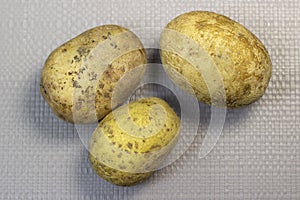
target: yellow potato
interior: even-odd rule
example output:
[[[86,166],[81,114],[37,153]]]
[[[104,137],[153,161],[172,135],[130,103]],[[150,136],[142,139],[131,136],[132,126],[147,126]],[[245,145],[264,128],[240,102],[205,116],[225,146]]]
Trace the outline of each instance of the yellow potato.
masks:
[[[188,92],[196,96],[198,100],[202,101],[208,104],[219,106],[226,106],[230,108],[235,108],[250,104],[258,99],[264,94],[269,82],[271,75],[271,61],[268,53],[265,47],[259,39],[242,25],[224,16],[212,12],[194,11],[179,16],[169,22],[162,33],[160,42],[162,62],[167,73],[175,83]]]
[[[145,69],[146,57],[145,51],[142,44],[135,34],[125,28],[115,25],[105,25],[90,29],[67,42],[56,49],[51,53],[46,61],[41,74],[40,92],[48,103],[55,114],[59,117],[69,122],[82,123],[92,123],[102,118],[111,111],[114,107],[123,102],[132,91],[138,84],[142,77]]]
[[[128,186],[136,184],[146,179],[160,166],[176,143],[179,134],[180,120],[176,114],[165,101],[153,97],[151,98],[146,98],[130,103],[115,110],[103,119],[94,132],[90,140],[90,151],[89,158],[93,168],[98,175],[108,181],[114,184],[124,186]]]

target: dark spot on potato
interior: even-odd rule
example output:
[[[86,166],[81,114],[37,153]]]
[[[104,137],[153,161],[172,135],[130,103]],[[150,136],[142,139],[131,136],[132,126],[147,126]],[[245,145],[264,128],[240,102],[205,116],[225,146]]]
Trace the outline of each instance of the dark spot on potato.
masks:
[[[143,138],[142,142],[145,143],[146,142]]]
[[[168,132],[171,130],[168,128],[165,130]]]
[[[244,88],[243,87],[244,94],[249,94],[251,90],[251,88],[250,84],[246,84]]]
[[[104,93],[104,97],[107,98],[111,97],[110,96],[108,93]]]
[[[139,131],[142,131],[142,128],[139,128]]]
[[[112,64],[110,64],[106,67],[109,69],[113,69]]]
[[[86,68],[84,67],[82,67],[79,69],[79,73],[84,73],[82,72],[86,70]]]
[[[135,148],[138,149],[138,144],[139,143],[135,142]]]
[[[109,135],[108,138],[110,139],[114,138],[114,135]]]
[[[133,147],[132,143],[129,142],[127,145],[128,148],[131,149],[132,149],[132,145]]]
[[[137,118],[133,118],[133,121],[137,121]]]
[[[65,49],[62,49],[63,54],[64,53],[67,52],[67,49],[63,48]]]
[[[97,141],[95,137],[93,140],[93,143],[96,143]]]
[[[122,156],[122,153],[120,153],[116,156],[119,158],[123,157]]]
[[[120,165],[119,168],[121,170],[125,170],[127,168],[124,166]]]
[[[76,55],[77,56],[74,56],[75,63],[76,62],[78,62],[82,59],[80,58]]]
[[[81,88],[81,87],[78,82],[79,81],[73,81],[73,87],[76,88]]]
[[[106,40],[107,38],[107,36],[102,36],[102,38]]]
[[[161,147],[161,145],[155,144],[156,145],[152,145],[150,148],[150,150],[156,149],[160,149]]]
[[[120,148],[123,146],[120,144],[117,146]]]
[[[92,72],[88,74],[89,78],[90,81],[98,79],[97,78],[97,74],[94,72]]]
[[[104,88],[104,84],[102,83],[100,83],[99,86],[99,88],[103,89]]]
[[[107,70],[103,73],[109,78],[111,77],[111,72]]]

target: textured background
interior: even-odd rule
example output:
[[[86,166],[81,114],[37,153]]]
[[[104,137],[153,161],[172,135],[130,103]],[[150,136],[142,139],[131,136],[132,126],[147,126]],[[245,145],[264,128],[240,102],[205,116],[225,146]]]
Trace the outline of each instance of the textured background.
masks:
[[[296,0],[277,1],[273,0],[206,1],[202,0],[195,1],[157,0],[149,1],[129,0],[91,1],[51,0],[14,0],[0,4],[0,83],[1,87],[0,108],[0,199],[154,199],[300,199],[300,193],[300,75],[300,3]],[[171,19],[184,12],[197,9],[215,11],[226,15],[245,25],[261,39],[269,51],[273,62],[273,74],[268,90],[261,100],[246,108],[228,112],[223,132],[217,144],[211,153],[203,159],[199,159],[197,153],[209,122],[209,108],[201,104],[201,123],[198,135],[189,150],[176,162],[154,174],[151,179],[140,185],[128,189],[114,186],[100,179],[92,170],[87,159],[87,152],[82,144],[74,126],[55,118],[39,93],[39,76],[43,63],[50,52],[58,45],[93,26],[109,23],[119,24],[131,28],[137,32],[147,47],[156,47],[161,29]]]

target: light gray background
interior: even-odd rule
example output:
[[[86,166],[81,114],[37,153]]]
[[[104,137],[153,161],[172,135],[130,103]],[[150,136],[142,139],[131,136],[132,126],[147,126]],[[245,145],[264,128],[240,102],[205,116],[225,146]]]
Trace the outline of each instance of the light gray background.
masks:
[[[1,74],[0,117],[0,199],[159,199],[300,199],[300,193],[300,59],[300,3],[296,0],[279,1],[273,0],[208,1],[200,0],[196,1],[156,0],[149,1],[133,0],[88,1],[54,0],[13,0],[11,1],[2,1],[0,8],[0,70]],[[197,153],[209,122],[209,108],[201,104],[201,123],[198,136],[191,147],[178,161],[154,174],[151,179],[140,185],[128,188],[114,186],[102,180],[93,172],[87,159],[87,152],[81,142],[73,125],[55,118],[39,93],[39,75],[44,62],[48,55],[55,47],[91,27],[108,23],[113,23],[136,29],[146,47],[157,47],[160,31],[168,21],[182,13],[197,9],[215,11],[226,15],[242,23],[259,37],[269,50],[273,63],[273,74],[268,90],[261,100],[246,108],[228,112],[222,136],[213,150],[205,159],[198,159]]]

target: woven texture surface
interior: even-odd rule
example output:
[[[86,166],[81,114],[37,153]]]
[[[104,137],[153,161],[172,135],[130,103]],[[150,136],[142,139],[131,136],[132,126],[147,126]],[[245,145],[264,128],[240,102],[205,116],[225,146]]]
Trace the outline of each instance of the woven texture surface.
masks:
[[[1,75],[0,80],[1,88],[0,103],[0,199],[131,199],[300,199],[300,193],[300,33],[299,0],[280,1],[272,0],[203,1],[155,0],[151,1],[125,0],[97,1],[69,0],[61,1],[13,0],[0,5],[0,69]],[[266,94],[257,102],[245,108],[228,112],[222,135],[211,153],[203,159],[198,159],[198,152],[209,123],[209,107],[200,104],[201,114],[199,132],[188,151],[171,165],[155,173],[148,181],[135,187],[125,188],[114,186],[100,179],[93,171],[88,161],[88,153],[81,141],[74,126],[56,118],[39,93],[39,77],[44,61],[53,49],[69,39],[94,26],[111,23],[128,27],[137,33],[147,48],[158,47],[159,34],[164,26],[177,15],[192,10],[209,10],[223,14],[243,24],[260,38],[269,51],[273,64],[273,75]]]

